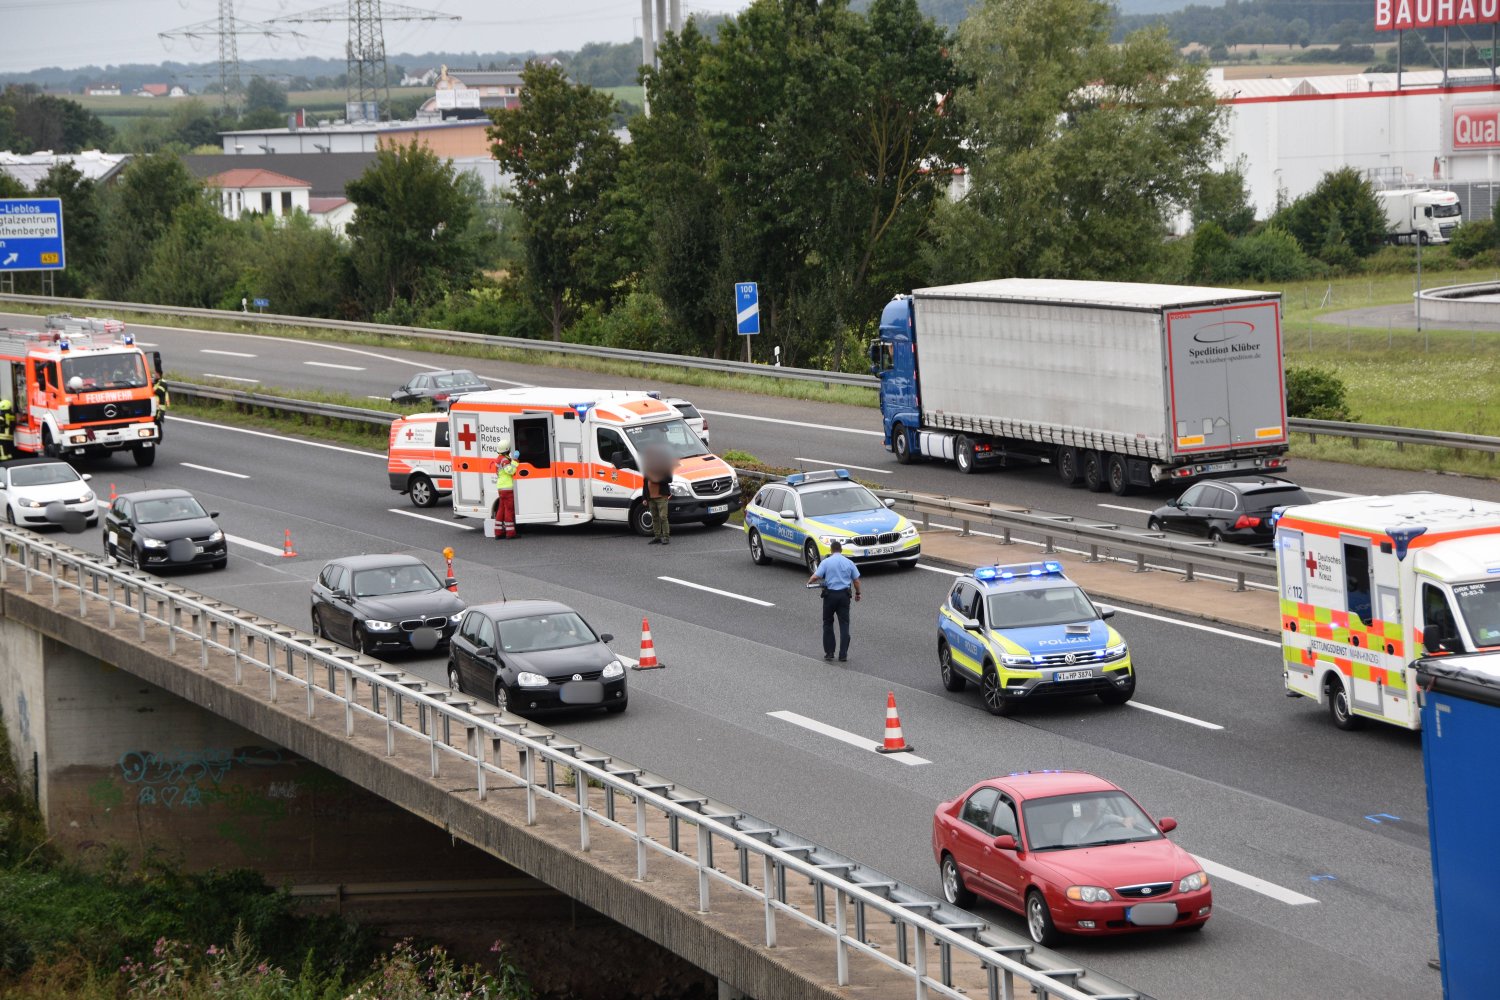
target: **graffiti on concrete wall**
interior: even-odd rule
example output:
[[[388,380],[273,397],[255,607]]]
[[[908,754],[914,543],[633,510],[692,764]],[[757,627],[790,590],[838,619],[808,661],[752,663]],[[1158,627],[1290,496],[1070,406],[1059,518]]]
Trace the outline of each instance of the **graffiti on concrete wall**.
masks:
[[[20,692],[17,699],[17,721],[19,736],[19,743],[23,745],[30,745],[31,741],[29,711],[29,704],[25,692]]]
[[[217,798],[220,785],[233,768],[269,767],[281,763],[281,751],[268,748],[246,748],[238,751],[225,748],[207,748],[193,751],[179,750],[159,754],[151,751],[129,750],[120,757],[119,765],[123,779],[136,789],[135,797],[138,805],[176,809],[200,808],[206,801]]]

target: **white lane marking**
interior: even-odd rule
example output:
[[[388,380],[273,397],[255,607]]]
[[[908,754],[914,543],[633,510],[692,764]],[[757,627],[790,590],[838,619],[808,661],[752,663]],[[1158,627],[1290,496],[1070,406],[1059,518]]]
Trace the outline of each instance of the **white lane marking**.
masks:
[[[188,418],[173,416],[174,423],[232,432],[281,442],[306,446],[364,457],[384,462],[388,459],[385,454],[372,452],[275,434],[246,428],[236,427]]]
[[[135,341],[136,346],[146,348],[154,348],[160,345],[156,343],[152,342]]]
[[[379,395],[367,395],[366,398],[384,401],[388,401],[388,397]]]
[[[387,508],[388,512],[423,520],[442,525],[468,531],[478,530],[477,526],[455,522],[398,508]]]
[[[1214,626],[1111,605],[1119,613],[1139,617],[1231,638],[1275,648],[1280,648],[1281,642],[1243,634]],[[965,577],[969,574],[944,568],[918,564],[918,569],[954,577]]]
[[[1289,905],[1296,906],[1319,903],[1317,899],[1293,891],[1271,882],[1256,877],[1202,857],[1194,855],[1205,871],[1213,879],[1221,879],[1244,887]]]
[[[844,433],[872,436],[884,437],[884,432],[850,428],[775,418],[766,417],[723,411],[708,410],[700,408],[700,412],[707,415],[790,426],[834,431]]]
[[[203,373],[203,377],[232,381],[251,384],[259,384],[260,380],[257,379],[231,376],[213,373]]]
[[[1098,503],[1097,506],[1104,508],[1141,514],[1150,514],[1151,510],[1124,505],[1120,505],[1108,503]]]
[[[200,353],[233,357],[240,358],[256,358],[257,354],[213,349],[200,349]]]
[[[1210,625],[1159,615],[1147,612],[1116,607],[1119,613],[1148,619],[1164,623],[1177,625],[1225,637],[1241,640],[1274,648],[1280,648],[1281,644],[1279,641],[1246,635]]]
[[[1351,498],[1364,496],[1365,494],[1344,492],[1325,489],[1317,489],[1309,487],[1303,487],[1304,492],[1308,493],[1312,493],[1339,498]]]
[[[225,538],[235,545],[247,548],[277,557],[284,557],[284,548],[266,545],[255,541],[226,533]]]
[[[365,371],[365,367],[313,361],[304,361],[303,365],[350,371]]]
[[[1210,730],[1223,730],[1223,726],[1153,706],[1133,701],[1125,703],[1131,707],[1198,726]]]
[[[774,607],[774,603],[710,587],[689,581],[669,576],[658,576],[660,580],[738,600],[764,607]]]
[[[489,376],[480,375],[481,380],[487,382],[491,382],[519,387],[532,387],[532,384],[524,382],[498,378]]]
[[[179,462],[181,466],[189,468],[239,479],[247,479],[252,478],[248,475],[187,462]]]
[[[838,468],[856,469],[882,475],[889,474],[889,470],[885,470],[862,466],[844,462],[835,462],[799,456],[795,456],[794,460],[798,461],[830,466]]]
[[[767,712],[768,716],[782,720],[861,749],[872,752],[877,751],[882,744],[796,713],[784,710]],[[932,762],[909,752],[882,754],[882,756],[910,766],[928,764]]]

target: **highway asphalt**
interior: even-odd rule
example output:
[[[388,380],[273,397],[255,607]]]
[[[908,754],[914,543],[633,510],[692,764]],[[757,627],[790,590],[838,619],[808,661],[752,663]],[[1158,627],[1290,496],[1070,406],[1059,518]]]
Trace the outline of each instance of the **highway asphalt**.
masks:
[[[666,550],[614,528],[530,529],[515,543],[486,539],[439,509],[420,511],[386,487],[382,455],[172,417],[158,463],[142,471],[125,458],[83,464],[101,495],[162,484],[192,488],[220,517],[232,545],[228,570],[179,575],[177,582],[257,613],[306,628],[309,586],[325,559],[357,552],[408,551],[441,569],[440,549],[455,545],[461,595],[471,602],[526,596],[567,601],[635,657],[641,619],[648,616],[664,671],[631,673],[631,709],[621,717],[574,716],[544,720],[549,726],[929,890],[940,890],[928,840],[932,808],[983,776],[1029,768],[1077,767],[1102,774],[1130,789],[1150,811],[1182,822],[1173,839],[1203,858],[1214,878],[1216,914],[1205,933],[1072,942],[1062,949],[1078,961],[1162,999],[1436,997],[1441,986],[1426,962],[1436,954],[1419,738],[1384,726],[1353,734],[1336,732],[1316,707],[1281,696],[1277,650],[1265,639],[1123,605],[1115,623],[1130,642],[1141,677],[1136,703],[1112,709],[1090,700],[1035,707],[1003,720],[985,715],[975,694],[942,691],[935,663],[935,614],[952,574],[935,568],[869,572],[847,667],[821,661],[817,601],[793,566],[755,567],[734,528],[681,527]],[[837,428],[874,411],[695,390],[700,406],[761,418],[710,418],[716,448],[745,447],[774,462],[784,453],[843,460],[833,447],[910,485],[941,483],[952,493],[1025,490],[1050,509],[1100,500],[1033,474],[972,477],[938,466],[895,467],[868,439]],[[926,763],[912,764],[850,745],[836,734],[881,739],[886,691],[895,691],[906,736]],[[263,341],[233,348],[291,372],[313,348]],[[1323,465],[1326,488],[1353,492],[1369,474]],[[395,661],[434,682],[443,682],[442,656]],[[980,914],[1021,933],[1021,919],[983,905]],[[1410,488],[1417,478],[1379,472],[1389,488]],[[100,552],[98,531],[63,539]],[[299,557],[279,556],[287,530]]]

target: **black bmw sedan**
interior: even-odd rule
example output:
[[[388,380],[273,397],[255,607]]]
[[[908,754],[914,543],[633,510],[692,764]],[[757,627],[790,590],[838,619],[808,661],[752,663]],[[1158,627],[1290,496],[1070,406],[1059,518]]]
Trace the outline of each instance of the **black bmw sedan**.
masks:
[[[378,554],[345,557],[329,561],[322,569],[311,590],[311,619],[314,634],[344,644],[370,656],[382,650],[409,649],[430,651],[451,637],[465,606],[457,594],[450,592],[426,564],[411,554]]]

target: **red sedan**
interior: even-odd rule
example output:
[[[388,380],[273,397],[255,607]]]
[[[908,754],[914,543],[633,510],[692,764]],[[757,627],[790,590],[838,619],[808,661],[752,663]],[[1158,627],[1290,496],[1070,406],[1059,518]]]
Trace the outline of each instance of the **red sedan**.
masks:
[[[1105,935],[1171,927],[1201,931],[1212,911],[1212,894],[1207,875],[1193,856],[1164,837],[1177,826],[1171,817],[1153,821],[1132,797],[1109,781],[1081,771],[1018,772],[980,782],[961,795],[938,806],[934,816],[933,847],[947,901],[968,908],[978,895],[1024,915],[1031,938],[1040,945],[1054,945],[1062,934]]]

